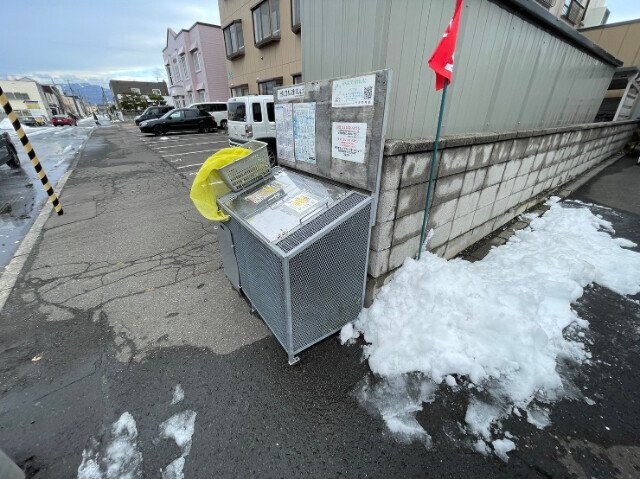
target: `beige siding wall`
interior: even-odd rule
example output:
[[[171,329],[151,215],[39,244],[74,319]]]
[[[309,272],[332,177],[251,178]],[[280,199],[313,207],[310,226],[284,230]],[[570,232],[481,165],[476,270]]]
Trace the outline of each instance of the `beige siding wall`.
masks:
[[[227,61],[229,88],[246,84],[251,94],[258,94],[258,82],[282,76],[283,85],[289,85],[293,83],[292,74],[301,73],[301,48],[300,33],[294,33],[291,28],[291,0],[274,0],[279,2],[281,39],[277,42],[266,45],[261,48],[255,48],[251,8],[257,4],[257,0],[218,0],[222,27],[226,26],[233,21],[238,19],[242,21],[245,49],[244,56]]]
[[[623,61],[625,67],[634,66],[640,67],[640,20],[630,23],[614,24],[581,31],[586,37],[616,57]]]

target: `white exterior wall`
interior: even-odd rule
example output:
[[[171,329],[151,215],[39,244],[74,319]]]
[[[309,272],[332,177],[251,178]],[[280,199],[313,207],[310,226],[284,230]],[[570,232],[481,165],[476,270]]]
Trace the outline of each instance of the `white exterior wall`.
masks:
[[[29,100],[33,100],[38,101],[40,109],[45,111],[48,120],[52,115],[49,104],[46,99],[44,93],[36,81],[15,80],[0,80],[0,85],[5,93],[25,93],[29,95]],[[27,106],[22,100],[10,99],[9,98],[13,111],[28,110]]]
[[[593,121],[614,72],[614,66],[605,63],[487,0],[466,0],[462,15],[454,68],[454,81],[449,89],[443,134],[450,134],[554,127]],[[440,95],[434,88],[434,74],[426,64],[452,15],[455,1],[445,0],[302,0],[302,69],[305,82],[388,68],[393,70],[387,138],[408,138],[429,137],[435,134]]]

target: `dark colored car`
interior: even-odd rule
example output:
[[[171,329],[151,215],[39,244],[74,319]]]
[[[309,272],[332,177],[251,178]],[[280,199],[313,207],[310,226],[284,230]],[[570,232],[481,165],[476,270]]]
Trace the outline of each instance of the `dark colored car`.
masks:
[[[65,115],[56,115],[51,118],[51,122],[53,126],[66,126],[64,125],[73,126],[77,126],[77,123],[75,119],[69,116]]]
[[[168,112],[175,108],[172,106],[154,106],[148,108],[140,115],[134,119],[136,125],[138,126],[144,121],[160,118]]]
[[[40,126],[40,125],[33,116],[24,116],[20,118],[19,119],[21,124],[26,126],[35,127]]]
[[[194,130],[203,133],[212,131],[216,129],[217,125],[213,117],[204,111],[193,108],[184,108],[170,111],[158,119],[143,121],[139,126],[141,132],[146,133],[152,133],[158,136],[162,135],[170,131],[183,131]]]
[[[0,135],[0,164],[7,164],[11,169],[16,169],[20,168],[20,163],[18,155],[15,147],[12,143],[10,136],[7,132],[3,132]]]

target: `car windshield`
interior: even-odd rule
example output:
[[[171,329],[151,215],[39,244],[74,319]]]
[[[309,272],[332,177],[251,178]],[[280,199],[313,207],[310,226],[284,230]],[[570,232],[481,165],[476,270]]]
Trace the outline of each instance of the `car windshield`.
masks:
[[[245,103],[241,102],[232,102],[228,104],[228,120],[233,121],[246,122],[246,110]]]

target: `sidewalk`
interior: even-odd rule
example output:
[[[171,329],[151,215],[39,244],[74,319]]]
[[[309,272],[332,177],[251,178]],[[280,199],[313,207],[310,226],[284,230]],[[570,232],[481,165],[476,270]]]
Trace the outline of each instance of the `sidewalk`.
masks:
[[[637,414],[639,306],[598,287],[588,291],[575,308],[593,325],[594,353],[601,362],[582,372],[575,383],[593,390],[597,405],[563,401],[552,410],[552,425],[541,432],[522,421],[508,426],[525,440],[508,463],[471,452],[458,437],[456,421],[466,405],[444,393],[417,419],[429,423],[435,446],[428,452],[419,444],[401,445],[388,436],[383,423],[360,406],[353,393],[368,372],[360,346],[344,347],[333,337],[306,351],[297,367],[288,366],[284,352],[258,317],[251,314],[248,303],[230,287],[221,268],[213,224],[198,216],[188,197],[188,185],[169,166],[122,127],[95,130],[62,194],[65,216],[49,218],[0,316],[0,448],[28,471],[28,478],[75,478],[84,453],[105,449],[111,426],[126,411],[134,418],[144,477],[156,477],[175,459],[183,456],[185,477],[438,477],[615,477],[640,467]],[[620,208],[620,215],[611,218],[619,234],[640,243],[640,215],[637,192],[640,170],[626,157],[576,192],[576,198]],[[190,453],[162,434],[161,423],[187,410],[196,414]],[[184,399],[171,405],[178,383],[184,391]]]

